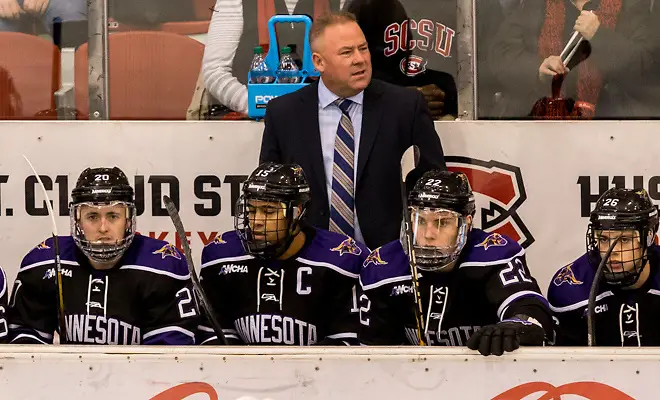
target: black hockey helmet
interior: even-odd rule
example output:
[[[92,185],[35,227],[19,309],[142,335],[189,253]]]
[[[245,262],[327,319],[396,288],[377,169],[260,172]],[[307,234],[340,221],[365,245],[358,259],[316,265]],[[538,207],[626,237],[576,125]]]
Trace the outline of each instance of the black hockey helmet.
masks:
[[[636,282],[648,260],[647,253],[648,246],[653,244],[658,227],[658,207],[654,205],[646,190],[637,189],[613,188],[606,191],[598,200],[590,216],[590,221],[586,235],[587,249],[590,261],[595,269],[601,261],[601,253],[604,253],[617,236],[622,235],[620,240],[613,250],[604,273],[605,278],[611,285],[630,286]],[[613,263],[617,264],[619,271],[612,271]],[[634,232],[633,236],[625,235],[630,231]],[[603,231],[615,232],[610,234],[603,234]],[[640,244],[635,245],[635,238]]]
[[[418,266],[421,270],[441,270],[456,260],[459,256],[467,241],[467,237],[471,227],[471,222],[476,210],[474,197],[467,176],[460,172],[453,172],[442,170],[431,170],[426,172],[416,182],[408,197],[408,202],[411,218],[413,238],[413,245]]]
[[[310,188],[302,169],[299,165],[293,164],[263,163],[248,178],[243,184],[242,193],[236,204],[235,221],[235,228],[246,252],[252,255],[265,258],[277,258],[286,251],[300,228],[300,222],[306,211],[307,205],[311,198]]]
[[[83,171],[78,179],[75,187],[72,191],[72,201],[70,205],[71,234],[74,240],[83,253],[91,259],[98,262],[112,262],[121,257],[130,245],[135,235],[136,229],[136,213],[134,199],[134,191],[123,171],[117,167],[110,168],[104,167],[88,168]],[[122,204],[126,206],[126,229],[124,237],[115,243],[108,243],[94,242],[87,240],[80,225],[81,211],[81,206],[96,207],[98,208]]]

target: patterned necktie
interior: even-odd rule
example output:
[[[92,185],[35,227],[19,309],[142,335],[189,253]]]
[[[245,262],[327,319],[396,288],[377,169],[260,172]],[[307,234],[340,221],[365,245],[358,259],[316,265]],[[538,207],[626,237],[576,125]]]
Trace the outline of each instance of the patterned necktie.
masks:
[[[330,231],[344,234],[353,237],[354,235],[354,187],[353,183],[354,173],[354,135],[353,126],[349,114],[349,108],[353,101],[344,99],[338,99],[333,103],[341,109],[342,113],[335,140],[334,159],[332,177],[332,187],[330,221]]]

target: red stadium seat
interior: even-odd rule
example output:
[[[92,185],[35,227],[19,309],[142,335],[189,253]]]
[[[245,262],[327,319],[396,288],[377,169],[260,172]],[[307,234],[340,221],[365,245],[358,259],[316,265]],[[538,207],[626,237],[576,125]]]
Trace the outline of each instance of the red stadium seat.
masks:
[[[50,112],[49,116],[36,117],[38,113],[55,108],[54,92],[59,88],[59,53],[57,47],[50,42],[39,37],[20,33],[6,32],[0,32],[0,119],[56,119]]]
[[[196,40],[177,34],[154,31],[134,31],[110,34],[109,38],[110,112],[110,119],[133,120],[182,120],[186,118],[186,112],[193,94],[200,69],[204,46]],[[77,50],[75,59],[76,105],[83,115],[89,115],[88,88],[88,47],[87,42]]]

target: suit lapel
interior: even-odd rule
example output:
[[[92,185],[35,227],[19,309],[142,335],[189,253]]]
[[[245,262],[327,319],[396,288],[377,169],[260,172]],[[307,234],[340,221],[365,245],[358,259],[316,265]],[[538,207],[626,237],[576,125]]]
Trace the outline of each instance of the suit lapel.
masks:
[[[357,180],[355,184],[355,188],[359,184],[376,138],[382,113],[378,105],[378,100],[382,93],[381,88],[373,82],[365,89],[364,97],[362,123],[360,137],[358,160]]]
[[[300,99],[301,101],[300,109],[302,118],[299,132],[301,132],[300,139],[304,154],[308,158],[308,162],[312,169],[308,175],[308,179],[314,179],[316,186],[322,188],[323,196],[317,198],[326,199],[326,204],[328,195],[326,184],[319,124],[318,105],[318,83],[314,83],[305,88],[300,89],[301,93]]]

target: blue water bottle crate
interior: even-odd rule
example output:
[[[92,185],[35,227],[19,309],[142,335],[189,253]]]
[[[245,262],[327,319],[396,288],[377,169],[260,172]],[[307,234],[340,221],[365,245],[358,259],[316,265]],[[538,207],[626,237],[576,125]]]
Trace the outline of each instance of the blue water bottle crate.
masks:
[[[265,60],[268,69],[275,79],[274,83],[264,84],[251,83],[252,77],[252,73],[248,71],[248,117],[255,119],[262,119],[265,114],[267,102],[272,99],[290,93],[309,84],[304,81],[309,77],[318,77],[319,73],[315,69],[312,62],[312,56],[309,38],[312,22],[311,18],[305,15],[275,15],[269,19],[268,26],[270,44]],[[299,77],[299,83],[280,83],[277,76],[280,60],[279,46],[275,32],[275,23],[304,23],[305,27],[304,48],[302,60],[302,69],[297,72],[287,72],[285,77]]]

